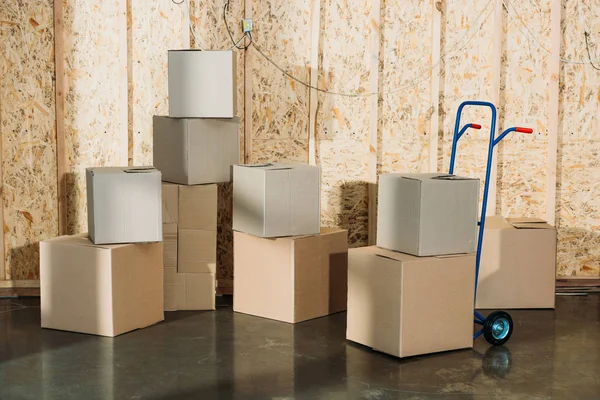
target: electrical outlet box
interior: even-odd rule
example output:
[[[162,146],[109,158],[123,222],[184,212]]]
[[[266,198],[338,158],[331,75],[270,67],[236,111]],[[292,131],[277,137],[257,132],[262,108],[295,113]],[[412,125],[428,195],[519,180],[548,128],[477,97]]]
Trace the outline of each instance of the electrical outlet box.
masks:
[[[252,31],[253,30],[253,26],[252,19],[243,19],[242,22],[242,28],[244,33],[248,33]]]

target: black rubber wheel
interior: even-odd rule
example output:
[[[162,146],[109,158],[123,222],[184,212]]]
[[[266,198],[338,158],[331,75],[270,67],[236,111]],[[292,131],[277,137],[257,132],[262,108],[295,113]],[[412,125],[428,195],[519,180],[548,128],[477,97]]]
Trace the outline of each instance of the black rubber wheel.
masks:
[[[506,343],[511,337],[513,330],[513,322],[511,317],[506,311],[495,311],[488,315],[484,322],[483,329],[483,334],[486,341],[495,346],[500,346]]]

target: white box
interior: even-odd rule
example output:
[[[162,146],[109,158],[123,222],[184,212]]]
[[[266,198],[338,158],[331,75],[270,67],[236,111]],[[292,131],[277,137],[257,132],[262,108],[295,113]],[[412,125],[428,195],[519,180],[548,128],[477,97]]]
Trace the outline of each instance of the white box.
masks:
[[[319,167],[302,164],[286,164],[275,163],[271,164],[245,165],[233,166],[233,229],[242,232],[261,237],[280,237],[318,234],[320,230],[320,171]]]
[[[159,116],[155,116],[153,120],[153,166],[161,171],[163,181],[189,185],[230,182],[232,166],[240,163],[239,119],[224,119],[174,118]]]
[[[449,254],[470,253],[476,251],[477,239],[477,232],[479,185],[479,180],[437,173],[419,174],[401,174],[395,173],[380,175],[379,182],[377,236],[377,245],[384,248],[418,256],[431,256]]]
[[[88,226],[90,239],[96,244],[138,243],[149,242],[162,242],[162,215],[161,172],[152,167],[101,167],[86,169],[86,175],[88,210]]]
[[[236,77],[237,53],[232,51],[170,50],[168,54],[168,76],[169,116],[176,118],[234,118],[237,113],[237,92]]]

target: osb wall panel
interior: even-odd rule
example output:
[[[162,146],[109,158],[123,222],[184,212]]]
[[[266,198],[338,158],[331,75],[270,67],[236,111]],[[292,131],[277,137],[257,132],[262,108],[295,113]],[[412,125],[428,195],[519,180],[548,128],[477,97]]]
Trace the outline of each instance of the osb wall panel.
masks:
[[[168,83],[167,74],[168,50],[182,48],[183,32],[188,31],[188,21],[184,17],[184,5],[177,5],[171,1],[158,1],[152,2],[132,1],[130,5],[128,25],[130,42],[128,52],[130,64],[129,94],[130,98],[129,110],[130,136],[129,146],[130,164],[135,165],[151,165],[153,160],[152,153],[152,116],[157,115],[168,115]]]
[[[500,143],[498,153],[498,197],[499,213],[506,216],[544,217],[546,210],[548,125],[550,71],[548,67],[549,56],[529,43],[520,31],[521,27],[517,25],[504,12],[504,38],[501,77],[501,101],[499,105],[499,132],[511,126],[524,126],[534,129],[534,135],[523,135],[513,132]],[[533,2],[510,2],[511,13],[539,39],[542,46],[551,49],[550,0]]]
[[[369,138],[371,112],[368,97],[347,97],[319,94],[319,99],[316,125],[317,139],[317,163],[322,167],[322,224],[340,226],[349,230],[349,243],[355,246],[366,245],[368,240],[368,194]],[[326,0],[321,2],[321,27],[318,82],[320,87],[332,91],[348,93],[368,93],[371,75],[370,44],[370,35],[375,34],[379,28],[372,17],[381,10],[374,10],[370,2],[355,0],[343,1]]]
[[[252,162],[308,162],[309,108],[309,89],[287,77],[279,71],[256,51],[252,50],[254,55],[252,73],[253,82],[252,93],[252,137],[253,141]],[[305,82],[309,82],[311,41],[311,0],[289,1],[279,0],[267,1],[253,0],[253,12],[255,29],[254,36],[257,47],[294,76]]]
[[[0,7],[0,129],[2,144],[2,175],[4,210],[4,239],[5,279],[39,279],[39,241],[56,235],[58,231],[57,205],[55,121],[54,101],[53,4],[52,0],[34,0],[30,1],[2,1]]]
[[[600,276],[600,199],[597,195],[600,188],[600,165],[598,160],[600,148],[598,141],[600,135],[598,124],[600,74],[589,65],[561,64],[561,113],[560,117],[557,195],[558,257],[558,274],[565,276]],[[598,28],[600,17],[600,8],[591,6],[589,2],[563,2],[562,21],[562,57],[571,60],[587,60],[584,33],[587,29],[592,35],[590,39],[596,45],[591,48],[592,59],[600,59],[600,32]]]
[[[438,168],[442,171],[448,171],[451,151],[451,147],[457,108],[464,100],[492,100],[493,26],[493,2],[484,3],[471,0],[450,0],[445,2],[444,13],[442,19],[442,41],[441,52],[447,54],[442,65],[441,89],[442,103],[440,112],[443,132],[440,142],[440,161]],[[484,180],[491,115],[489,109],[468,107],[464,109],[461,120],[461,125],[471,122],[481,124],[483,128],[479,131],[471,130],[460,140],[457,152],[455,173],[480,178],[482,182],[482,193]]]
[[[217,279],[219,283],[226,281],[230,282],[233,281],[233,231],[232,227],[233,207],[233,187],[232,183],[223,183],[218,185],[218,208],[217,231]]]
[[[192,48],[200,48],[211,50],[231,50],[233,45],[223,21],[224,0],[190,0],[190,15],[195,34],[198,39],[201,43],[197,44],[191,36],[191,44]],[[244,50],[238,50],[234,49],[237,53],[237,112],[240,122],[240,152],[241,160],[243,160],[244,144],[244,70],[245,54]],[[240,27],[245,14],[244,5],[244,1],[231,1],[227,16],[229,25],[235,40],[238,40],[242,35]],[[188,23],[184,21],[184,26]]]
[[[380,100],[378,136],[379,138],[378,161],[380,173],[399,172],[427,172],[429,154],[428,150],[431,109],[430,94],[430,71],[432,66],[431,53],[431,29],[432,9],[430,0],[411,0],[402,2],[394,1],[385,1],[381,24],[380,81],[380,91],[385,93]]]
[[[70,171],[67,182],[68,228],[70,233],[87,232],[87,211],[85,173],[87,167],[110,165],[128,165],[127,98],[127,26],[125,1],[89,0],[80,1],[68,0],[65,3],[65,65],[66,83],[65,114],[66,146],[67,158]]]

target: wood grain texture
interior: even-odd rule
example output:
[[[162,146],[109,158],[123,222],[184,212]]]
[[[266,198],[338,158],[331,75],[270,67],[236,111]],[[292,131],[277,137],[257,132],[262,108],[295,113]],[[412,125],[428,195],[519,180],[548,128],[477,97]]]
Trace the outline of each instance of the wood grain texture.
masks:
[[[3,251],[0,256],[4,259],[4,278],[11,280],[34,280],[39,278],[39,241],[57,235],[58,229],[57,173],[55,129],[54,46],[54,13],[52,0],[34,0],[30,1],[4,1],[0,7],[0,110],[2,202]]]

